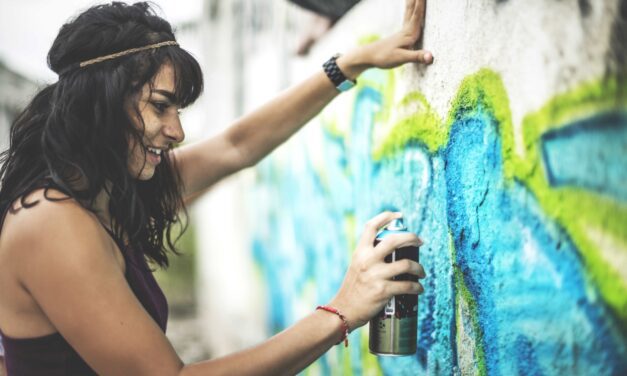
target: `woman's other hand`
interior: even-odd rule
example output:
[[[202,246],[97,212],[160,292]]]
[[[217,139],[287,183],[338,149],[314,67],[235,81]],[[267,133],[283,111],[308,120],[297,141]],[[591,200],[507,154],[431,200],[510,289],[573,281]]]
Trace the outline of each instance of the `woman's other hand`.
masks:
[[[423,243],[414,233],[406,233],[389,235],[374,247],[375,238],[379,229],[392,220],[400,217],[400,213],[384,212],[369,220],[366,225],[343,282],[335,298],[329,304],[338,309],[346,317],[351,331],[367,322],[382,309],[392,296],[403,294],[419,294],[424,291],[423,287],[419,282],[407,281],[393,281],[392,277],[405,273],[413,274],[421,278],[425,277],[424,269],[419,263],[406,259],[390,263],[385,263],[384,258],[398,248],[409,246],[419,246]]]
[[[386,69],[393,68],[408,63],[432,64],[433,56],[430,52],[423,50],[414,50],[415,44],[421,39],[424,22],[426,0],[406,0],[403,24],[401,30],[394,34],[374,42],[357,48],[340,57],[336,62],[346,76],[352,79],[356,79],[358,75],[366,69],[374,67]]]

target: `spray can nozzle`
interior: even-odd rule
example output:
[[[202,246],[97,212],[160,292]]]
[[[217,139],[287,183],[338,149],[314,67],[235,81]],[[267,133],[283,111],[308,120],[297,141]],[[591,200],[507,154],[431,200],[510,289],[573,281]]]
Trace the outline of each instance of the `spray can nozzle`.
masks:
[[[388,223],[385,227],[385,229],[393,231],[396,231],[407,230],[407,228],[404,223],[403,218],[396,218]]]

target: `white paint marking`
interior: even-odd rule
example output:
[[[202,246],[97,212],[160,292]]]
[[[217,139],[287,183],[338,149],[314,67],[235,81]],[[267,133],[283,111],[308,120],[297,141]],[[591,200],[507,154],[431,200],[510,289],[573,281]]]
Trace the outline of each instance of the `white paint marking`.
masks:
[[[522,234],[524,239],[522,260],[524,264],[525,276],[530,277],[533,272],[538,272],[538,269],[545,269],[549,274],[555,285],[560,290],[562,286],[562,278],[555,268],[550,259],[540,252],[538,245],[533,238],[529,228],[522,228]]]
[[[623,282],[627,283],[627,247],[613,236],[602,229],[589,225],[588,224],[586,234],[597,246],[600,255],[606,262],[607,266],[615,270],[620,276]]]

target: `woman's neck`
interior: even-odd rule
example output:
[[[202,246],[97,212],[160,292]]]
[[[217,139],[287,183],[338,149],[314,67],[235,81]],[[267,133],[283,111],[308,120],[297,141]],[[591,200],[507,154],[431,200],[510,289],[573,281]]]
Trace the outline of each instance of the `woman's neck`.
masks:
[[[110,196],[108,193],[111,187],[111,183],[107,181],[106,187],[102,189],[95,199],[93,203],[93,209],[96,214],[102,223],[108,228],[112,228],[112,219],[109,212],[109,208]]]

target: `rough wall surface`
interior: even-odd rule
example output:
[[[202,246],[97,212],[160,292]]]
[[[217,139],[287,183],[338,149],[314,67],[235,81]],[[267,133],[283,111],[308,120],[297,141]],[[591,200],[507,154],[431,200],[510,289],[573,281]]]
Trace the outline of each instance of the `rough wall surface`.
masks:
[[[392,71],[371,70],[361,77],[357,88],[338,99],[298,136],[259,166],[253,204],[258,218],[268,218],[255,224],[254,256],[267,285],[270,300],[269,325],[274,331],[282,330],[317,305],[329,301],[337,290],[365,221],[384,209],[402,210],[409,228],[426,240],[419,255],[428,275],[419,304],[418,353],[413,357],[377,358],[367,352],[367,329],[353,332],[348,350],[338,346],[305,372],[316,374],[367,374],[614,375],[627,374],[627,128],[627,102],[624,58],[626,1],[429,1],[424,43],[434,54],[437,63],[425,69],[410,66]],[[364,0],[347,15],[314,54],[316,59],[347,43],[384,36],[398,27],[403,5],[399,1]]]

